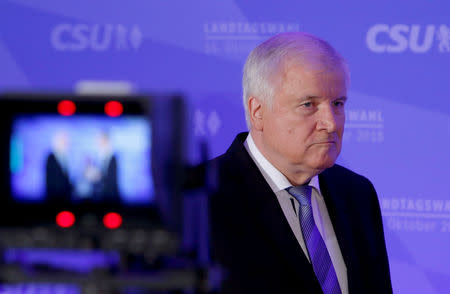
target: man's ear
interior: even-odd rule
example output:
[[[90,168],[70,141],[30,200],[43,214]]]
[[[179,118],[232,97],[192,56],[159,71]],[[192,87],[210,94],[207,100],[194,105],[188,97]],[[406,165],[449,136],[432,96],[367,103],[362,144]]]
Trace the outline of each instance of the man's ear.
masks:
[[[251,125],[256,130],[262,130],[263,126],[263,109],[261,101],[257,98],[253,96],[250,96],[248,102],[248,107]]]

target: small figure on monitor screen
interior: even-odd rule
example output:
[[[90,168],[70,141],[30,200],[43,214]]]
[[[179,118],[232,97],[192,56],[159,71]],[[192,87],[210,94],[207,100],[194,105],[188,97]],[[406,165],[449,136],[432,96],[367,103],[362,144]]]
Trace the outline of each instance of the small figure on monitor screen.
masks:
[[[114,153],[113,149],[109,135],[105,132],[101,132],[98,136],[98,148],[99,166],[100,176],[98,180],[94,185],[94,198],[101,200],[114,201],[119,201],[119,196],[117,180],[117,158]]]
[[[46,192],[48,201],[53,202],[69,202],[72,191],[72,185],[69,177],[68,162],[68,157],[67,159],[69,144],[69,137],[66,131],[60,131],[55,133],[52,139],[52,149],[46,160]]]
[[[83,198],[88,199],[95,202],[100,201],[115,202],[120,200],[117,179],[117,158],[113,150],[110,137],[106,132],[102,131],[97,135],[96,142],[96,148],[95,159],[90,156],[85,157],[84,178],[80,183],[83,185],[80,185],[79,194],[84,194]]]

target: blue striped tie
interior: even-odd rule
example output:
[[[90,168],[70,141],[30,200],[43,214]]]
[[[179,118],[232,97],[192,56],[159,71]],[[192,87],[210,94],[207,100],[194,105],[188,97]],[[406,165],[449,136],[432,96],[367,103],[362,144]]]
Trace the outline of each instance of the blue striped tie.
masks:
[[[299,216],[302,234],[305,241],[314,272],[320,284],[324,294],[341,294],[341,292],[337,278],[336,273],[326,246],[314,221],[311,203],[311,187],[306,185],[302,186],[296,186],[288,188],[287,190],[291,195],[295,197],[300,204],[299,212]]]

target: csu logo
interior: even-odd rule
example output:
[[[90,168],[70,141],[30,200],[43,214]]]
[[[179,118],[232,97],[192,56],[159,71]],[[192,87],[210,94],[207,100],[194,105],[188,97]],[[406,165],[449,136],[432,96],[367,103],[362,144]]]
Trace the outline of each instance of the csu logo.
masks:
[[[400,53],[409,50],[415,53],[427,53],[432,47],[437,40],[439,52],[450,52],[450,28],[445,25],[436,26],[434,25],[425,25],[427,26],[398,24],[390,26],[386,24],[376,24],[369,29],[366,36],[366,42],[369,49],[374,52],[379,53]]]
[[[140,47],[143,40],[143,35],[140,29],[137,25],[130,27],[120,24],[90,24],[60,24],[55,26],[51,32],[50,40],[53,47],[54,48],[59,51],[81,51],[90,50],[99,52],[109,50],[120,50],[118,51],[128,50],[131,48],[136,50]]]

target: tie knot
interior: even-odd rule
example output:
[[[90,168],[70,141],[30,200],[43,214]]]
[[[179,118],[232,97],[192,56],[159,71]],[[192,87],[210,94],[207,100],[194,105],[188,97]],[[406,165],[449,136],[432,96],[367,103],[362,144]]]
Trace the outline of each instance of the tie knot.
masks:
[[[311,186],[307,185],[304,185],[300,186],[293,186],[288,188],[287,190],[289,194],[296,198],[300,205],[305,206],[310,206],[311,204]]]

